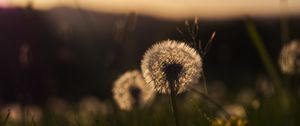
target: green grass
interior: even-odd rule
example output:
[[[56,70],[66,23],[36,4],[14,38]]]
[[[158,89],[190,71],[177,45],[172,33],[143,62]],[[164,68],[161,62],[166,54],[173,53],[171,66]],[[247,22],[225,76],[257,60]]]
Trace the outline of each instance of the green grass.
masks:
[[[52,112],[48,111],[44,108],[43,116],[43,120],[37,122],[30,120],[23,121],[24,123],[19,122],[15,122],[10,118],[8,114],[1,115],[1,126],[121,126],[173,126],[175,125],[169,104],[168,97],[164,96],[159,96],[160,98],[156,99],[152,105],[148,107],[141,109],[135,109],[131,111],[121,111],[116,107],[112,107],[110,111],[107,115],[103,116],[98,115],[94,113],[88,118],[81,118],[79,114],[76,111],[78,110],[73,110],[75,118],[67,119],[72,116],[60,116]],[[280,109],[281,105],[277,104],[277,99],[274,95],[273,97],[263,98],[260,99],[261,105],[260,109],[255,109],[250,105],[246,105],[244,106],[247,112],[246,118],[248,126],[267,126],[265,125],[280,126],[285,125],[292,126],[296,126],[300,124],[300,120],[295,119],[300,116],[299,111],[300,101],[299,97],[290,97],[291,101],[291,112],[289,118],[286,118],[284,113]],[[216,118],[216,113],[218,109],[211,107],[209,103],[204,100],[198,99],[192,99],[186,95],[178,98],[178,118],[180,121],[180,125],[190,126],[211,125]]]

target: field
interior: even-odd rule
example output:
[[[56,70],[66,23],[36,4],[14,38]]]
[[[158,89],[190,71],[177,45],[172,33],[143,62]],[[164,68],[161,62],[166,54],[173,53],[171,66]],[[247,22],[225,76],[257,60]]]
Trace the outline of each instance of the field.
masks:
[[[245,15],[223,19],[199,16],[176,19],[172,19],[182,16],[168,16],[163,18],[132,11],[126,14],[93,11],[87,9],[76,3],[75,8],[63,7],[58,7],[47,10],[36,10],[30,2],[27,7],[8,7],[0,8],[0,51],[0,126],[300,126],[300,119],[300,31],[299,16],[290,16],[283,8],[281,15],[260,17]]]

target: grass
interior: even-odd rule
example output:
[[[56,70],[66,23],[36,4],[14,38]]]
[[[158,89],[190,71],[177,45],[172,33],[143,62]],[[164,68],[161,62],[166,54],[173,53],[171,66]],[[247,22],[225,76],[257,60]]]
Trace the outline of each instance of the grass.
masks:
[[[76,117],[78,118],[68,119],[71,116],[61,116],[45,111],[44,110],[43,119],[41,122],[29,121],[25,121],[26,123],[22,125],[13,121],[9,118],[9,114],[2,116],[1,121],[2,126],[121,126],[119,125],[126,126],[174,126],[172,113],[170,111],[171,109],[168,102],[167,97],[161,96],[162,97],[155,102],[154,101],[153,105],[143,109],[136,109],[132,111],[121,111],[116,108],[110,113],[105,116],[94,115],[87,119],[80,118],[80,115],[76,114],[72,116]],[[286,125],[290,126],[295,125],[295,126],[300,124],[300,120],[294,120],[285,118],[277,111],[280,106],[274,103],[278,103],[277,102],[276,98],[273,97],[269,98],[264,98],[261,102],[261,107],[257,110],[249,105],[244,105],[247,112],[246,121],[247,119],[247,125],[252,126],[264,126],[268,125],[277,126]],[[216,118],[214,114],[215,109],[210,108],[205,101],[199,100],[198,101],[194,99],[192,100],[187,97],[182,97],[178,99],[178,109],[179,113],[178,118],[182,125],[191,126],[208,125],[212,125]],[[300,106],[299,98],[294,98],[293,103],[294,108],[292,112],[294,114],[298,114],[295,117],[299,116],[299,104]]]
[[[225,110],[224,105],[235,101],[231,99],[227,101],[229,103],[219,103],[209,96],[214,94],[207,94],[207,89],[206,84],[204,85],[205,93],[191,91],[177,97],[173,89],[171,92],[170,97],[167,97],[162,95],[158,95],[152,104],[144,108],[136,108],[131,111],[122,111],[115,105],[113,101],[107,101],[108,106],[106,114],[101,114],[97,111],[91,112],[87,115],[81,115],[75,105],[69,106],[69,108],[61,114],[57,113],[46,107],[42,109],[42,120],[35,120],[34,116],[30,116],[29,118],[24,118],[20,120],[15,120],[16,113],[22,115],[22,113],[1,112],[0,117],[0,126],[175,126],[185,125],[188,126],[206,126],[210,125],[215,126],[245,126],[280,126],[284,125],[291,126],[300,126],[300,120],[296,118],[300,116],[300,97],[291,94],[289,90],[285,88],[284,83],[278,70],[269,55],[262,38],[259,34],[253,22],[248,18],[245,22],[247,31],[269,75],[274,83],[276,94],[269,96],[255,96],[254,100],[258,101],[260,107],[253,107],[253,101],[249,101],[249,104],[242,104],[246,114],[242,117],[230,115],[231,111]],[[213,36],[203,50],[202,44],[194,34],[198,34],[196,22],[187,31],[193,37],[189,38],[185,38],[193,41],[195,47],[199,47],[198,50],[201,54],[205,55],[211,43]],[[225,115],[225,120],[219,116],[220,113]],[[170,98],[171,103],[170,105],[168,102],[168,98]],[[201,96],[195,98],[191,95]],[[206,82],[205,77],[203,79],[205,84]],[[179,33],[184,33],[180,29]],[[216,35],[214,32],[212,36]]]

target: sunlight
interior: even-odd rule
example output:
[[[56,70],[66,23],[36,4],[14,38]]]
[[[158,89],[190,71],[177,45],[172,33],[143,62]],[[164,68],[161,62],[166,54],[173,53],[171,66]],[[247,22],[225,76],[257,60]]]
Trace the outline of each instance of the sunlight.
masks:
[[[76,3],[81,8],[89,10],[106,12],[115,13],[127,13],[131,11],[135,11],[141,14],[164,18],[179,19],[188,17],[192,17],[196,15],[200,17],[213,18],[227,18],[245,15],[250,16],[272,16],[280,14],[280,1],[268,0],[260,1],[262,0],[242,0],[244,1],[236,0],[197,0],[190,0],[186,1],[176,0],[115,0],[84,0],[86,1],[78,0],[63,0],[65,1],[57,0],[32,0],[34,8],[39,9],[48,9],[59,6],[76,7]],[[288,12],[293,15],[300,13],[300,1],[296,0],[289,0],[288,3],[289,8]],[[30,0],[10,0],[11,5],[16,6],[25,7]]]

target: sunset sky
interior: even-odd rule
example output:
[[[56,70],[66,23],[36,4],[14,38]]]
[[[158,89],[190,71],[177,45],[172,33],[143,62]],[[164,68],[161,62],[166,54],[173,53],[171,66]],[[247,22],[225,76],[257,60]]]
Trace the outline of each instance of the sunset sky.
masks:
[[[196,16],[210,18],[227,18],[246,15],[251,16],[273,16],[279,15],[281,11],[280,0],[1,0],[0,4],[3,6],[19,6],[23,7],[27,5],[29,1],[33,1],[33,7],[37,9],[49,9],[60,6],[75,7],[76,1],[80,7],[84,9],[96,11],[108,12],[115,13],[127,13],[131,11],[135,11],[138,13],[158,17],[175,19],[179,19],[183,18]],[[296,15],[300,14],[300,0],[289,0],[287,5],[288,9],[287,11],[292,15]]]

